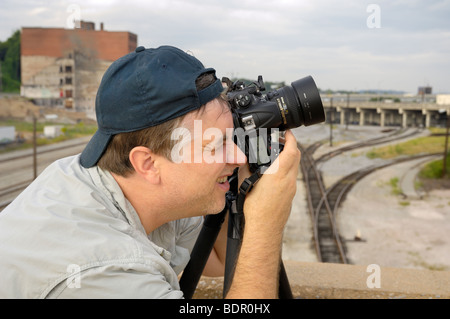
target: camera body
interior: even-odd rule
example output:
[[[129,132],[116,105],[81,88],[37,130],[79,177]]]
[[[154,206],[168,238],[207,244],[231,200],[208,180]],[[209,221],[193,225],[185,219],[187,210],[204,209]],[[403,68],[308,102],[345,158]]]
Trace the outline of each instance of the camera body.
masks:
[[[228,86],[227,96],[233,115],[235,142],[247,157],[251,172],[255,172],[257,169],[266,168],[273,162],[281,151],[283,146],[278,143],[278,132],[304,125],[308,126],[325,121],[325,115],[319,92],[311,75],[293,82],[290,86],[285,86],[264,95],[265,87],[262,76],[259,76],[257,81],[247,85],[240,81],[232,82],[227,78],[222,79]]]

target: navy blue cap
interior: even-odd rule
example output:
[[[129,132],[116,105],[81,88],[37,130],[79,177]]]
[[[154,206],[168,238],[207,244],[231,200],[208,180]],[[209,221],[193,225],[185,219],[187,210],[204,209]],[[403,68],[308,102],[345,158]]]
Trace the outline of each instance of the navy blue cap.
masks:
[[[219,79],[204,89],[197,91],[195,82],[198,77],[205,73],[215,73],[214,69],[205,67],[198,59],[177,48],[170,46],[162,46],[154,49],[146,49],[140,46],[133,52],[117,60],[108,68],[103,77],[97,93],[95,106],[98,129],[81,154],[81,165],[86,168],[96,165],[113,136],[119,133],[130,132],[154,126],[183,115],[199,108],[220,95],[223,91],[223,86]]]

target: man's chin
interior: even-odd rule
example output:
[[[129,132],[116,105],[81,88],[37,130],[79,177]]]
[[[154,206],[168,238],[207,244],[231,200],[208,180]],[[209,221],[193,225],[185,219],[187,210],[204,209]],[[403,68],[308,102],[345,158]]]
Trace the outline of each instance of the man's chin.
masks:
[[[220,213],[224,210],[225,206],[225,200],[224,198],[221,202],[217,202],[217,204],[213,206],[215,207],[208,210],[208,211],[206,215],[216,215]]]

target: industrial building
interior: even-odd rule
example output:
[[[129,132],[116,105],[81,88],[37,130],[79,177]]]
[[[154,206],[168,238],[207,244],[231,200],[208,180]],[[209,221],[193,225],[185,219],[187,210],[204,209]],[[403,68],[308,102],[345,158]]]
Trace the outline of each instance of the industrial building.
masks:
[[[38,105],[71,109],[84,112],[91,117],[95,117],[95,99],[97,90],[104,73],[111,63],[120,57],[136,49],[137,45],[137,35],[130,32],[118,32],[106,31],[102,22],[99,29],[95,31],[95,24],[91,22],[80,21],[76,29],[23,27],[21,31],[21,95],[31,99]]]

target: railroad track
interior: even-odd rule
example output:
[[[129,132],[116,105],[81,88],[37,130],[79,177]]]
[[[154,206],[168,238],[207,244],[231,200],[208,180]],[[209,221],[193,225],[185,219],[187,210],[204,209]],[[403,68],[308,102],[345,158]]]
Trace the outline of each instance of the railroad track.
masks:
[[[14,193],[23,191],[33,180],[29,180],[24,182],[14,184],[7,187],[3,188],[0,189],[0,198],[6,197],[9,195]],[[8,205],[12,202],[12,199],[8,199],[6,200],[0,201],[0,212]]]
[[[416,129],[408,133],[408,129],[399,129],[386,136],[383,136],[370,139],[339,148],[322,155],[316,159],[316,162],[323,162],[343,153],[349,151],[364,147],[373,146],[381,144],[395,141],[401,139],[414,136],[420,132],[420,130]]]
[[[313,227],[313,240],[316,253],[320,262],[341,263],[348,263],[347,260],[344,246],[345,242],[340,238],[334,213],[334,208],[323,182],[322,176],[312,156],[314,152],[320,145],[320,143],[316,143],[307,148],[299,144],[298,146],[302,153],[301,162],[301,167],[307,192],[307,200]]]
[[[300,144],[298,146],[302,153],[301,166],[307,194],[307,200],[313,227],[313,240],[316,253],[320,262],[339,263],[349,263],[346,253],[345,239],[340,236],[337,222],[336,221],[337,212],[346,195],[359,180],[377,170],[399,163],[429,156],[434,156],[437,154],[425,154],[395,159],[383,164],[375,166],[371,166],[352,173],[344,177],[328,188],[325,187],[320,170],[317,167],[318,162],[325,160],[349,150],[389,142],[411,136],[418,133],[417,131],[402,135],[403,132],[398,131],[386,137],[373,139],[345,147],[323,155],[317,161],[313,157],[314,152],[323,144],[319,142],[306,147]]]
[[[0,212],[22,191],[33,181],[32,177],[33,163],[33,154],[31,150],[26,152],[21,151],[19,152],[4,155],[0,160],[1,177],[2,181],[0,188]],[[46,166],[58,158],[75,154],[79,152],[83,149],[87,142],[87,139],[77,139],[50,146],[40,147],[37,151],[37,156],[43,156],[39,158],[37,163],[41,168]],[[30,171],[30,174],[17,175],[13,172],[25,172]]]

